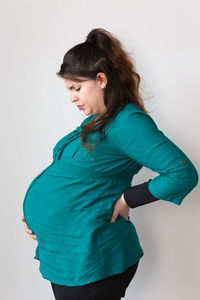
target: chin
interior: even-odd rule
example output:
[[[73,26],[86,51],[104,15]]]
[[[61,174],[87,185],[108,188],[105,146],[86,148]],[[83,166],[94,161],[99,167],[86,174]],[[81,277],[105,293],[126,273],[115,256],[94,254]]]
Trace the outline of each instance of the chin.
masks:
[[[89,113],[84,111],[83,111],[85,115],[89,115]]]
[[[92,113],[88,110],[83,110],[84,114],[87,115],[91,115]]]

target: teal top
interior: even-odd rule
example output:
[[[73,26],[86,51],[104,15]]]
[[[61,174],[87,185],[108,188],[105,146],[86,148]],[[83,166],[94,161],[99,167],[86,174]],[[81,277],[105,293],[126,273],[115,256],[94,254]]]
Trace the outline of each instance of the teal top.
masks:
[[[116,118],[111,119],[106,129],[104,140],[98,141],[101,135],[98,131],[87,136],[87,141],[99,142],[90,155],[89,151],[82,147],[80,140],[82,126],[91,120],[95,115],[89,116],[74,130],[62,138],[53,149],[53,161],[30,184],[24,198],[23,207],[24,217],[28,226],[36,235],[38,243],[34,258],[40,261],[39,270],[44,278],[56,284],[71,286],[81,286],[122,272],[137,262],[144,254],[133,222],[119,215],[114,223],[110,223],[114,205],[117,200],[127,188],[131,186],[133,177],[144,166],[159,174],[149,182],[149,189],[152,195],[160,199],[179,205],[191,190],[198,184],[198,173],[192,162],[157,126],[152,118],[133,104],[129,103],[118,113]]]

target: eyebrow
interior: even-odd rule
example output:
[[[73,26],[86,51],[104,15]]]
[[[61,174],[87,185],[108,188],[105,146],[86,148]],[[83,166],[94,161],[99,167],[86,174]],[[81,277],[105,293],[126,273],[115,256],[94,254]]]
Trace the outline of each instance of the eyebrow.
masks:
[[[72,85],[68,90],[73,90],[71,89],[75,88],[73,87],[79,83],[76,83]]]

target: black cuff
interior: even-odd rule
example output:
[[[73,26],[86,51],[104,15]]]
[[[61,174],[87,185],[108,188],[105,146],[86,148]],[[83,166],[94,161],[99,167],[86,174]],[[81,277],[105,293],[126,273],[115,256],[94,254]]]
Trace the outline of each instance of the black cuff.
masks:
[[[161,200],[152,195],[148,187],[148,182],[152,180],[150,178],[150,180],[141,184],[127,188],[124,192],[124,198],[129,207],[134,208],[138,206],[144,205],[157,200]]]

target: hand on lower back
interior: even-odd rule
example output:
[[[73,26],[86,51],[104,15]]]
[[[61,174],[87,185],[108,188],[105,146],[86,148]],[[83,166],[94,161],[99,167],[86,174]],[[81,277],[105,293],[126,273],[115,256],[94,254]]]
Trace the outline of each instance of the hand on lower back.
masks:
[[[116,202],[114,206],[113,214],[111,219],[110,221],[111,223],[115,222],[116,219],[118,215],[120,215],[126,219],[128,222],[129,218],[128,220],[130,208],[126,202],[124,198],[123,193],[122,195]]]

